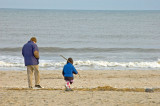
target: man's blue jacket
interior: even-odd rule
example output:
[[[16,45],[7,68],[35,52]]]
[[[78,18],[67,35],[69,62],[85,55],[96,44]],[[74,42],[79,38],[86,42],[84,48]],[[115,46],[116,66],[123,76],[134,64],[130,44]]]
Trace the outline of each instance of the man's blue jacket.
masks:
[[[39,63],[39,59],[37,59],[34,55],[34,51],[39,51],[39,50],[36,44],[32,41],[28,41],[23,47],[22,50],[22,54],[24,58],[25,64],[25,66],[32,65],[38,65]]]

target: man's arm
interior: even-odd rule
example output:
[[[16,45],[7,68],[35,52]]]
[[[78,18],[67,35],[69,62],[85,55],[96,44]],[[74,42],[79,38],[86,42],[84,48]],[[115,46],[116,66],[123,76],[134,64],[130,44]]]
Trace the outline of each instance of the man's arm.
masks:
[[[24,57],[24,51],[22,47],[22,54]]]
[[[34,55],[38,60],[39,58],[39,52],[38,51],[34,51]]]

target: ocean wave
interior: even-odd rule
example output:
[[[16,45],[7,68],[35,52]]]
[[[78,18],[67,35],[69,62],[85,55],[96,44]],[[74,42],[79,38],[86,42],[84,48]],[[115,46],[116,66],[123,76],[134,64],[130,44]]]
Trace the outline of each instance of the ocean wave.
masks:
[[[94,48],[90,47],[84,48],[69,48],[53,47],[39,47],[40,52],[55,52],[53,53],[60,52],[74,52],[72,51],[77,52],[144,52],[148,53],[146,52],[151,53],[149,52],[153,53],[151,52],[155,53],[159,53],[160,51],[160,49],[150,48]],[[16,48],[0,48],[0,51],[3,52],[20,52],[22,49],[22,47],[18,47]]]
[[[159,62],[155,61],[156,62],[116,62],[100,61],[93,61],[89,60],[85,61],[78,60],[80,61],[74,61],[74,63],[75,67],[79,68],[83,67],[85,70],[85,66],[87,68],[91,68],[89,69],[93,68],[93,70],[99,69],[103,69],[116,67],[127,68],[160,68],[160,66]],[[39,66],[43,68],[47,68],[51,67],[55,69],[62,69],[63,67],[66,63],[67,62],[55,62],[47,60],[41,60]],[[18,62],[12,63],[13,62],[8,62],[0,61],[0,67],[24,67],[24,63],[19,62],[18,64]]]
[[[89,66],[94,66],[109,67],[125,67],[128,68],[126,67],[139,68],[160,68],[160,64],[159,63],[155,61],[156,62],[114,62],[100,61],[91,61],[87,60],[89,61],[76,61],[75,63],[76,65]]]
[[[0,61],[0,67],[23,67],[25,65],[21,63],[14,63],[8,62]]]

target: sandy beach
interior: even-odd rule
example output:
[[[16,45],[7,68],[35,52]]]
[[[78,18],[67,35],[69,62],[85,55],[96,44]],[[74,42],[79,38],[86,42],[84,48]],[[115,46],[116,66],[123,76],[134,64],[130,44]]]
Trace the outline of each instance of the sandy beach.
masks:
[[[61,74],[61,71],[48,71],[42,70],[44,71],[40,71],[41,83],[42,89],[34,89],[36,88],[30,89],[28,88],[27,77],[27,71],[0,71],[0,105],[3,106],[65,106],[63,105],[80,106],[119,106],[156,106],[160,105],[160,89],[159,91],[160,85],[160,71],[148,70],[149,71],[144,70],[140,71],[136,70],[128,71],[129,70],[121,71],[113,71],[109,70],[103,71],[94,71],[90,70],[84,71],[79,71],[82,77],[76,76],[72,87],[74,91],[66,92],[64,87],[65,83]],[[146,89],[151,89],[155,92],[145,92]],[[33,82],[34,85],[34,79]]]

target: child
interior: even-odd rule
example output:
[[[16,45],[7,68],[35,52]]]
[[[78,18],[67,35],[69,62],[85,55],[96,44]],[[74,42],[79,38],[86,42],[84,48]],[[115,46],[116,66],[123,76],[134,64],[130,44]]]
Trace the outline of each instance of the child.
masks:
[[[73,59],[72,58],[68,58],[67,63],[68,64],[64,65],[62,73],[64,77],[64,81],[65,80],[67,84],[65,85],[66,89],[66,91],[71,91],[72,90],[70,86],[70,84],[74,83],[73,82],[73,78],[74,79],[73,73],[76,74],[80,74],[78,72],[73,65]]]

